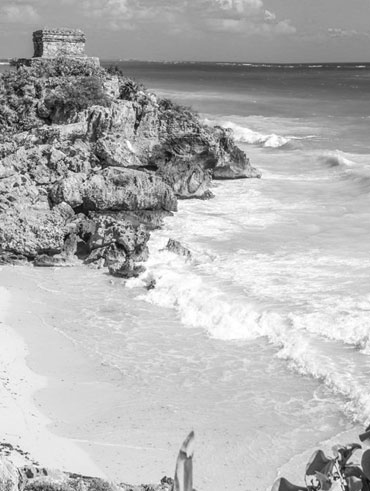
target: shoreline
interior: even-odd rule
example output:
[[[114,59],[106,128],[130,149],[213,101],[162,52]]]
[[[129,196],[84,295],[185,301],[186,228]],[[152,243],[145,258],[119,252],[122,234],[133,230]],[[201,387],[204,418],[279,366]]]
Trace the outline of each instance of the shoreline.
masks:
[[[47,376],[37,374],[30,369],[27,362],[31,355],[29,347],[24,337],[19,331],[19,327],[15,321],[17,317],[21,319],[25,312],[19,311],[16,303],[23,300],[20,294],[12,295],[10,289],[0,285],[0,313],[1,333],[0,356],[1,363],[0,368],[0,392],[1,396],[0,415],[0,425],[1,443],[11,444],[13,448],[8,458],[16,465],[24,465],[31,462],[37,462],[41,465],[66,471],[86,474],[104,478],[105,474],[93,462],[89,455],[71,440],[55,434],[47,428],[53,423],[49,418],[38,409],[35,401],[37,393],[50,389]],[[3,284],[12,275],[11,266],[0,268]]]
[[[1,441],[11,444],[30,456],[29,460],[11,460],[19,466],[34,460],[43,466],[68,472],[106,479],[110,482],[125,482],[135,486],[144,483],[158,483],[163,476],[172,474],[174,463],[183,432],[175,435],[165,447],[159,443],[157,432],[154,428],[149,442],[131,419],[124,424],[123,439],[118,442],[114,435],[116,425],[122,426],[122,419],[127,418],[125,407],[135,402],[135,395],[121,384],[121,374],[102,364],[98,364],[77,344],[66,336],[58,327],[63,320],[60,305],[50,308],[51,302],[58,301],[58,285],[55,290],[44,289],[37,281],[38,276],[32,266],[5,266],[0,269],[2,289],[5,285],[10,298],[6,329],[17,341],[7,353],[17,353],[19,360],[19,378],[23,380],[27,391],[12,382],[13,374],[2,372],[11,382],[11,390],[19,394],[19,407],[24,414],[24,426],[13,421],[16,403],[10,400],[0,413],[4,428],[0,422]],[[37,270],[45,274],[58,275],[56,268]],[[8,421],[12,422],[13,431],[7,431]]]

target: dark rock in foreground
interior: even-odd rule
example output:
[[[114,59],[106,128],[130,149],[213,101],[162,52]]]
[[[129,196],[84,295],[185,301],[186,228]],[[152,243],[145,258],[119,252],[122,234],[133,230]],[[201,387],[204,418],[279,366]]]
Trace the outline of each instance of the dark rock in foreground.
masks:
[[[0,456],[0,490],[3,491],[171,491],[173,488],[173,480],[164,476],[160,483],[152,485],[131,485],[122,483],[115,484],[99,478],[89,477],[71,473],[66,473],[56,470],[30,465],[18,468],[5,458]]]
[[[174,479],[164,476],[158,485],[144,485],[114,484],[103,479],[49,469],[32,462],[28,453],[7,443],[1,443],[0,449],[10,456],[12,452],[22,456],[32,464],[16,467],[10,459],[0,454],[0,491],[7,491],[193,491],[193,470],[194,432],[191,432],[182,444],[177,458]]]
[[[209,199],[213,196],[211,190],[212,179],[226,179],[260,177],[245,155],[235,144],[230,130],[205,127],[193,112],[166,99],[160,100],[137,83],[119,74],[113,75],[100,67],[81,61],[61,57],[50,60],[40,58],[33,67],[19,65],[16,71],[0,76],[0,263],[32,262],[38,266],[59,266],[72,265],[78,260],[95,267],[106,267],[112,275],[127,278],[139,274],[148,255],[147,244],[149,231],[161,226],[162,218],[177,210],[177,198]]]

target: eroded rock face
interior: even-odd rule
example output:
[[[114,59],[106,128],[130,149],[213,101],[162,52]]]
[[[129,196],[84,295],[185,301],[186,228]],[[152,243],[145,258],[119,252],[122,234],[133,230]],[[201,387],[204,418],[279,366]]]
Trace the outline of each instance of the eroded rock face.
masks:
[[[123,138],[119,133],[110,137],[101,138],[97,143],[96,148],[96,154],[101,161],[101,165],[104,167],[112,166],[119,167],[128,167],[135,168],[142,167],[143,164],[130,140]]]
[[[252,167],[249,160],[244,152],[236,146],[235,142],[232,135],[232,130],[219,127],[215,127],[212,135],[216,142],[217,148],[217,154],[218,158],[215,166],[212,170],[213,176],[216,179],[228,179],[251,178],[260,178],[261,174],[258,170]]]
[[[200,164],[187,159],[175,159],[165,162],[159,163],[157,175],[159,175],[174,191],[177,197],[184,199],[193,198],[208,199],[214,196],[209,189],[211,182],[211,173]]]
[[[210,171],[213,178],[218,179],[235,179],[242,178],[261,177],[260,173],[250,165],[250,162],[243,151],[236,146],[230,131],[219,127],[215,127],[217,128],[204,130],[195,134],[187,134],[177,137],[172,137],[156,147],[151,159],[152,164],[157,166],[161,173],[163,168],[171,166],[176,167],[176,163],[183,162],[190,162]]]
[[[130,169],[112,167],[87,177],[81,174],[70,175],[67,179],[63,179],[55,185],[51,192],[51,198],[56,205],[66,201],[73,209],[81,205],[84,211],[116,211],[125,210],[129,211],[142,210],[154,210],[177,211],[177,205],[176,198],[171,188],[159,177],[143,172]]]
[[[22,256],[29,259],[33,259],[41,254],[54,255],[63,252],[64,240],[69,231],[65,228],[66,222],[59,213],[52,211],[41,212],[36,210],[25,210],[20,212],[8,212],[0,215],[0,251],[7,252]]]

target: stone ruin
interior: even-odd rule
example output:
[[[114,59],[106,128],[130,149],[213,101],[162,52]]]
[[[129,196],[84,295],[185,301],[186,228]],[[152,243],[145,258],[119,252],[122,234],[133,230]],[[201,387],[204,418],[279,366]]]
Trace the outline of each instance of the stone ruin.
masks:
[[[85,45],[86,39],[85,35],[81,30],[75,29],[44,29],[33,32],[34,54],[34,58],[53,58],[62,56],[65,57],[86,57],[85,50]]]
[[[95,57],[88,57],[85,52],[86,37],[83,31],[78,29],[60,28],[44,28],[33,33],[34,54],[33,58],[22,58],[13,60],[12,63],[16,66],[31,66],[38,65],[44,61],[53,60],[57,58],[66,58],[85,65],[93,65],[100,66],[99,58]]]

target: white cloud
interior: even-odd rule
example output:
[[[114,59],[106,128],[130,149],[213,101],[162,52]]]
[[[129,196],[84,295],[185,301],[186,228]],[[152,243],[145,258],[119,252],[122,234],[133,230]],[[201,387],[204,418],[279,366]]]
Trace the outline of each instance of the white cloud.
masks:
[[[278,20],[276,14],[264,8],[263,0],[158,0],[154,2],[150,0],[83,0],[82,5],[85,12],[90,18],[111,29],[133,29],[143,24],[160,25],[164,26],[168,32],[202,32],[206,31],[235,33],[246,36],[252,34],[268,35],[275,34],[291,34],[297,31],[287,19]]]
[[[354,30],[355,29],[350,30],[339,28],[328,28],[327,33],[328,31],[328,35],[332,38],[355,38],[366,37],[370,37],[370,33],[368,32],[361,32]]]
[[[20,23],[24,24],[33,23],[40,20],[40,16],[36,10],[32,5],[25,3],[17,1],[7,2],[4,5],[0,6],[0,17],[2,22],[15,23]]]

